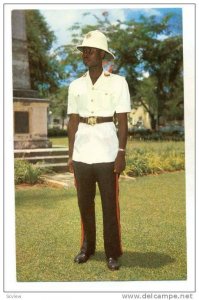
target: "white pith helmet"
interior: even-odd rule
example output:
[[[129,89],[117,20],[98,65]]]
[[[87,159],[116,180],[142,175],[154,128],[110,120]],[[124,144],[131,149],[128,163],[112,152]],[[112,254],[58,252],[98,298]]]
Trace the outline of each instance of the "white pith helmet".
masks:
[[[98,30],[93,30],[95,31],[91,31],[86,34],[83,40],[82,45],[78,45],[77,48],[78,50],[82,52],[83,48],[86,47],[91,47],[100,49],[105,51],[106,52],[105,57],[105,59],[112,59],[116,57],[108,50],[108,44],[106,36],[101,32]]]

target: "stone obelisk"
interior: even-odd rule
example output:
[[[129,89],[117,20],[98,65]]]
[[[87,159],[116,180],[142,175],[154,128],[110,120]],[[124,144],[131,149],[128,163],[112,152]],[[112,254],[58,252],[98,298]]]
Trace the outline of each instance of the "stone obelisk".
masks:
[[[40,98],[37,91],[31,89],[30,79],[29,62],[27,46],[25,11],[23,10],[12,10],[12,54],[13,76],[13,90],[14,112],[14,143],[15,149],[40,148],[47,148],[52,146],[47,137],[47,117],[49,100]]]

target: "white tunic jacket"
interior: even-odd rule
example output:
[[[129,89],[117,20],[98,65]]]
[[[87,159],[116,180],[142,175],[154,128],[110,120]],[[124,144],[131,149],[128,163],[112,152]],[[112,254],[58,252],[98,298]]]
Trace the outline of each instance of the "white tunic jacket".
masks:
[[[69,86],[68,103],[68,114],[78,114],[82,117],[99,116],[105,117],[106,116],[113,116],[115,112],[120,113],[130,112],[131,109],[130,104],[130,98],[128,85],[124,77],[106,72],[103,72],[94,85],[93,85],[88,71],[80,78],[73,81]],[[108,162],[112,162],[115,160],[118,150],[118,141],[115,124],[112,122],[107,122],[105,123],[97,124],[93,126],[83,123],[79,123],[78,129],[75,138],[73,156],[73,160],[90,164],[95,163]]]

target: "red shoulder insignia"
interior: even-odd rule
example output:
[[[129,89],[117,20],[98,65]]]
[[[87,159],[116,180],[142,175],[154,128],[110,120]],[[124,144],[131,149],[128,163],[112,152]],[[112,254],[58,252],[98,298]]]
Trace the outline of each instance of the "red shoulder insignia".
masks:
[[[110,73],[107,71],[105,71],[104,74],[104,76],[108,77],[109,75],[110,77]]]

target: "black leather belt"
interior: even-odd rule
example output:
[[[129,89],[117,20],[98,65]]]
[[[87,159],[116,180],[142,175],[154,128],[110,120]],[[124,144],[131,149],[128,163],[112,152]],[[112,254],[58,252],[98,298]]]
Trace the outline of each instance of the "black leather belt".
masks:
[[[107,122],[113,122],[113,117],[104,117],[92,116],[90,117],[80,117],[79,120],[80,122],[85,123],[89,125],[93,125],[92,126],[96,124]]]

